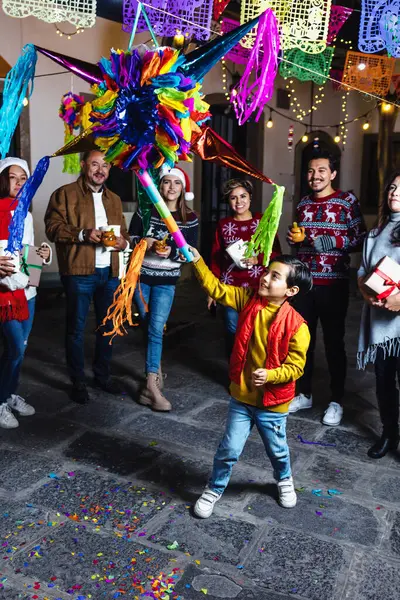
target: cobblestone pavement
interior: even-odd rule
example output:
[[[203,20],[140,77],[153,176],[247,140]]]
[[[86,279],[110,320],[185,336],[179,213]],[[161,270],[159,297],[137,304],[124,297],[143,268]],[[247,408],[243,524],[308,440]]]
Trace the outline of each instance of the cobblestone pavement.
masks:
[[[114,372],[123,382],[126,393],[118,398],[91,389],[91,403],[84,407],[70,402],[63,350],[64,299],[52,293],[39,298],[37,314],[24,367],[20,393],[37,408],[35,417],[21,418],[18,430],[0,430],[2,457],[0,468],[0,528],[1,540],[0,599],[62,599],[165,598],[186,600],[232,598],[239,600],[398,600],[400,587],[400,496],[399,455],[390,455],[374,463],[365,453],[379,431],[372,372],[359,373],[354,368],[360,301],[353,296],[348,321],[349,374],[343,424],[331,429],[320,424],[321,413],[329,400],[328,379],[322,345],[318,345],[314,408],[289,416],[288,433],[299,503],[292,511],[279,508],[270,467],[257,432],[252,433],[228,489],[209,520],[197,520],[191,513],[191,505],[204,486],[218,441],[222,435],[228,399],[222,323],[206,314],[204,299],[195,282],[180,284],[165,344],[166,392],[175,410],[167,415],[153,413],[135,403],[138,387],[143,379],[143,350],[140,331],[132,328],[127,337],[115,341]],[[94,327],[92,317],[86,334],[89,367]]]

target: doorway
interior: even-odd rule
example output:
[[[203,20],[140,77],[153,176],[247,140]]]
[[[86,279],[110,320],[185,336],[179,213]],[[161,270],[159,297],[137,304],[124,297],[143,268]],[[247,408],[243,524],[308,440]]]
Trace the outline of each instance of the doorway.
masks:
[[[202,166],[201,191],[201,246],[202,254],[208,263],[218,221],[230,214],[229,204],[223,200],[222,195],[223,186],[229,179],[237,177],[244,177],[244,175],[230,168],[207,161],[203,161]],[[238,151],[242,156],[246,156],[247,142],[247,124],[239,126],[233,110],[228,104],[214,104],[209,108],[212,115],[210,127]]]

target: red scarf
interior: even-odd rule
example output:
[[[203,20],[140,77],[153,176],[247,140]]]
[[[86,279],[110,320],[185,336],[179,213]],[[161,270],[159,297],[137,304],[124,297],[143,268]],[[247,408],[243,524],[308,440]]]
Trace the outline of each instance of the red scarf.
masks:
[[[25,291],[22,289],[13,292],[2,286],[0,278],[0,323],[12,320],[22,321],[28,319],[29,315],[29,311]],[[14,198],[4,198],[0,200],[0,240],[8,239],[9,235],[9,227],[12,217],[11,211],[16,209],[17,203]]]

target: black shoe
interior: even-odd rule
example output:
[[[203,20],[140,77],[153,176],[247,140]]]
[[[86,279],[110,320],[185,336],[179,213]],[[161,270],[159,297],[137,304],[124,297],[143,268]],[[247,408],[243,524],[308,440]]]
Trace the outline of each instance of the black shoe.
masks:
[[[377,459],[383,458],[389,451],[397,449],[399,442],[399,436],[389,437],[385,434],[382,434],[381,438],[369,449],[367,454],[370,458]]]
[[[115,380],[111,378],[107,380],[101,380],[95,377],[94,382],[94,386],[101,389],[106,392],[113,395],[121,395],[123,390],[119,383]]]
[[[87,389],[86,385],[82,382],[74,382],[71,394],[73,401],[80,404],[85,404],[89,402],[90,398]]]

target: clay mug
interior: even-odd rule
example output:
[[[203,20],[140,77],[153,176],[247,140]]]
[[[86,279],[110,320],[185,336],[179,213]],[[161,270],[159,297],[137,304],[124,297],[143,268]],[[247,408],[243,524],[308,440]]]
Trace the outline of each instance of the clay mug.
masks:
[[[291,228],[290,232],[292,236],[293,242],[297,243],[302,242],[305,238],[305,228],[303,227],[299,227],[296,222],[293,222],[292,228]]]
[[[154,243],[154,250],[157,252],[163,252],[166,250],[167,244],[167,239],[169,234],[168,234],[161,240],[156,240]]]
[[[114,247],[116,243],[117,238],[120,234],[120,226],[114,226],[111,225],[107,226],[100,227],[102,234],[101,240],[102,244],[106,247]]]

